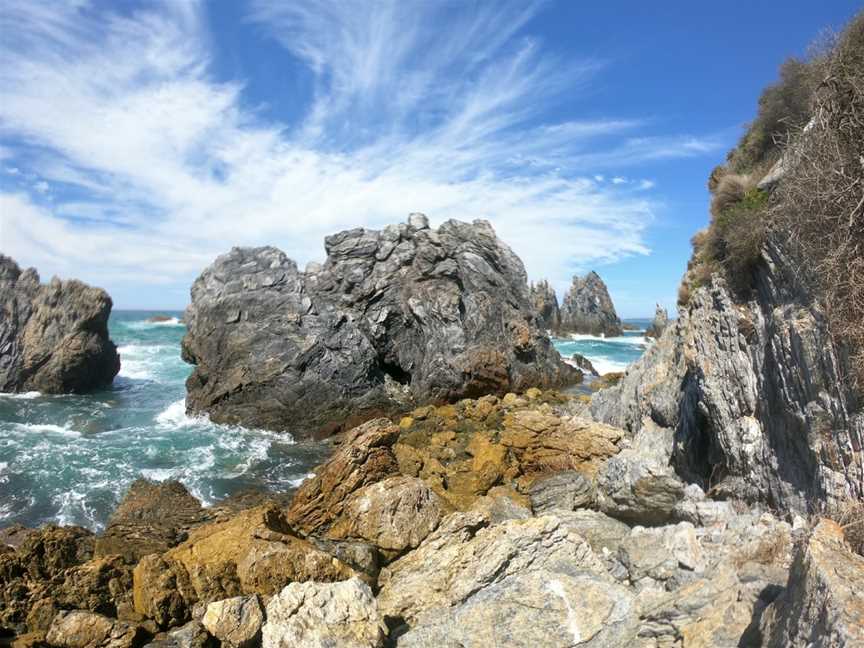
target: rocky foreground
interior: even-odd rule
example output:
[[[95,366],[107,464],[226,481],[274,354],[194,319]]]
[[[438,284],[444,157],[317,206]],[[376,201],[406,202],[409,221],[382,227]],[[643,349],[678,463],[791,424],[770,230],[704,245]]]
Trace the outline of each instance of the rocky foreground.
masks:
[[[39,391],[45,393],[84,393],[110,384],[120,369],[120,360],[115,346],[109,338],[107,325],[112,305],[111,299],[104,290],[91,287],[77,280],[63,281],[55,277],[47,284],[40,284],[39,274],[32,268],[22,271],[13,259],[0,254],[0,377],[0,392]]]
[[[585,399],[531,389],[523,395],[490,396],[439,407],[421,407],[395,419],[374,419],[337,437],[333,456],[289,499],[249,495],[205,509],[178,483],[136,482],[101,535],[75,527],[5,530],[0,551],[0,627],[18,634],[14,646],[48,645],[69,648],[197,647],[222,645],[236,647],[529,646],[852,646],[864,641],[864,558],[851,552],[842,528],[829,520],[778,517],[759,506],[711,499],[696,485],[683,483],[670,464],[671,434],[656,426],[639,435],[585,418]]]
[[[323,265],[311,263],[304,271],[275,247],[235,249],[220,257],[194,282],[182,357],[196,366],[187,383],[189,409],[209,413],[212,420],[274,430],[289,430],[295,436],[323,436],[380,415],[392,415],[420,404],[450,402],[467,397],[560,386],[580,380],[579,372],[563,362],[540,327],[530,302],[525,271],[521,261],[484,220],[465,223],[451,220],[432,230],[423,214],[413,214],[407,222],[379,230],[351,229],[325,238],[327,258]]]

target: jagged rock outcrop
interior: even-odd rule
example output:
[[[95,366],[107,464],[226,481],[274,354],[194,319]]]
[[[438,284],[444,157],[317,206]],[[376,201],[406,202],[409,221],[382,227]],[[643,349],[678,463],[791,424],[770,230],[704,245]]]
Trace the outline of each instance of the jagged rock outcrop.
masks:
[[[648,327],[645,332],[645,337],[659,338],[662,334],[669,324],[669,320],[668,313],[666,309],[657,304],[656,306],[654,318]]]
[[[115,346],[109,338],[107,323],[112,305],[111,299],[104,290],[91,287],[75,279],[63,281],[55,277],[47,284],[40,284],[39,274],[32,267],[22,272],[13,259],[0,254],[0,362],[0,392],[37,391],[48,393],[84,393],[110,384],[120,369],[120,360]]]
[[[818,524],[807,541],[798,547],[785,590],[765,612],[762,618],[762,629],[765,639],[765,646],[769,648],[807,648],[814,646],[833,648],[864,645],[864,557],[855,554],[845,542],[842,527],[824,518]]]
[[[192,285],[192,302],[186,313],[187,333],[183,343],[183,358],[197,366],[187,382],[187,404],[191,410],[208,412],[214,421],[287,431],[299,436],[324,434],[382,414],[403,410],[412,403],[452,401],[464,397],[524,390],[533,386],[557,386],[578,380],[578,374],[562,360],[538,325],[529,300],[526,273],[520,260],[495,234],[488,222],[463,223],[451,220],[431,230],[424,215],[413,214],[407,224],[389,226],[380,231],[354,229],[326,237],[326,263],[309,265],[304,273],[276,248],[236,248],[217,259]]]
[[[546,280],[542,280],[535,284],[532,282],[529,289],[529,294],[532,307],[540,321],[542,328],[548,331],[557,331],[560,325],[560,313],[559,306],[556,294],[551,285]]]
[[[560,309],[560,331],[567,333],[578,333],[609,337],[620,336],[623,331],[621,321],[618,317],[605,284],[596,272],[592,271],[583,277],[574,276],[569,290],[563,299]]]
[[[595,419],[627,429],[632,435],[650,423],[674,433],[673,464],[678,474],[723,498],[738,499],[803,512],[836,506],[851,498],[864,498],[864,413],[848,379],[845,350],[831,338],[822,309],[803,283],[799,272],[778,241],[767,243],[756,271],[752,299],[742,303],[734,301],[724,280],[715,274],[710,284],[695,290],[676,320],[631,368],[618,385],[595,394],[590,408]]]

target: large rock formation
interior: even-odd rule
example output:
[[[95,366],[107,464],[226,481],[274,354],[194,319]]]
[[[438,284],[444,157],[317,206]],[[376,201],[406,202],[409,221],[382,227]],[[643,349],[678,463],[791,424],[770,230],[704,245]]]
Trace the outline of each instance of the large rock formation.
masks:
[[[753,296],[748,302],[735,302],[724,279],[715,274],[709,284],[694,291],[678,318],[632,368],[617,386],[595,394],[590,409],[596,419],[625,428],[633,435],[650,423],[674,434],[673,464],[678,474],[718,495],[803,512],[835,507],[850,498],[864,498],[864,413],[847,377],[846,352],[830,335],[822,309],[801,281],[802,275],[777,241],[768,241],[755,274]]]
[[[646,330],[645,337],[659,338],[662,334],[669,324],[669,317],[666,309],[657,304],[655,311],[655,315],[652,321]]]
[[[30,268],[22,272],[14,260],[0,254],[0,360],[0,392],[14,392],[32,390],[47,393],[84,393],[110,384],[120,368],[120,360],[115,346],[109,338],[107,324],[112,305],[111,299],[104,290],[91,287],[77,280],[62,281],[56,277],[43,286],[35,269]]]
[[[451,220],[431,230],[424,215],[413,214],[407,224],[389,226],[380,231],[354,229],[326,237],[326,263],[309,265],[304,273],[277,248],[237,248],[218,258],[193,284],[182,357],[197,366],[187,382],[189,409],[208,412],[216,422],[234,422],[307,436],[397,411],[414,402],[442,402],[489,393],[524,390],[532,386],[558,386],[578,379],[575,371],[563,363],[547,337],[540,331],[530,303],[526,276],[522,263],[484,220],[469,224]]]
[[[556,293],[547,280],[542,280],[535,284],[532,282],[529,289],[531,303],[534,311],[540,320],[542,327],[548,331],[557,331],[560,325],[560,311]]]
[[[620,336],[623,331],[621,322],[617,315],[605,284],[596,272],[592,271],[582,278],[574,275],[571,287],[563,299],[560,310],[560,331],[568,333],[578,333],[609,337]]]

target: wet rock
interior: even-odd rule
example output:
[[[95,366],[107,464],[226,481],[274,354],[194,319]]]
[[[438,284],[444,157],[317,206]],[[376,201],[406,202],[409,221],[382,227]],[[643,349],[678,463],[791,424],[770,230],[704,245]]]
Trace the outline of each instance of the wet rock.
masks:
[[[438,525],[447,509],[446,503],[421,480],[413,477],[397,476],[363,487],[346,500],[342,516],[328,534],[332,538],[357,538],[366,541],[387,552],[400,553],[408,549],[416,548]]]
[[[600,374],[590,361],[590,360],[581,354],[575,353],[570,357],[570,363],[572,364],[584,373],[593,374],[591,375],[599,376]]]
[[[0,255],[0,302],[2,309],[0,320],[0,392],[38,391],[48,393],[84,393],[110,384],[120,368],[120,360],[115,346],[109,339],[107,324],[112,305],[111,299],[105,291],[74,280],[62,281],[56,277],[48,284],[40,285],[39,276],[34,268],[22,271],[11,258]]]
[[[205,628],[225,646],[229,648],[251,648],[259,643],[261,630],[264,620],[264,613],[257,595],[251,595],[232,598],[214,602],[209,604],[201,622]]]
[[[657,304],[656,306],[654,318],[648,327],[645,332],[645,337],[655,338],[659,338],[669,325],[669,318],[666,309]]]
[[[139,478],[131,486],[124,498],[108,520],[107,529],[96,539],[95,550],[97,556],[119,554],[132,565],[147,554],[163,552],[183,541],[191,528],[201,524],[208,518],[199,501],[178,481],[155,482]]]
[[[403,411],[415,403],[449,401],[490,393],[522,391],[532,386],[556,386],[579,380],[573,369],[564,364],[538,325],[531,306],[524,267],[516,255],[497,238],[489,223],[447,221],[438,230],[407,223],[376,231],[356,229],[329,236],[324,242],[328,255],[324,265],[306,274],[276,248],[236,248],[217,259],[193,284],[182,357],[196,366],[187,383],[189,409],[208,412],[214,421],[288,431],[298,436],[325,435],[381,415]]]
[[[551,571],[586,571],[603,574],[602,564],[584,539],[567,529],[560,520],[552,516],[506,521],[493,526],[478,512],[452,514],[416,549],[383,569],[379,578],[380,592],[378,598],[379,608],[384,616],[404,620],[411,626],[424,611],[461,604],[478,591],[497,583],[509,576],[533,570],[545,569]]]
[[[262,629],[263,648],[293,648],[298,645],[307,648],[380,648],[384,643],[386,628],[371,591],[366,584],[357,579],[351,579],[340,583],[294,583],[287,586],[268,603],[266,613],[267,621]]]
[[[543,476],[535,480],[531,485],[528,491],[534,513],[539,515],[556,509],[560,509],[568,511],[589,506],[594,500],[594,487],[591,481],[576,471],[564,471]]]
[[[627,646],[634,642],[639,624],[633,595],[623,587],[589,575],[538,570],[512,574],[484,588],[463,603],[451,608],[438,608],[425,612],[406,634],[399,638],[398,646],[422,648],[429,646],[471,648],[485,648],[489,646],[546,646],[553,648]]]
[[[79,611],[57,613],[46,637],[46,641],[49,645],[61,648],[137,648],[146,642],[146,633],[138,626],[106,617],[95,613]]]
[[[557,331],[560,325],[560,312],[557,297],[554,290],[546,280],[542,280],[536,284],[532,282],[529,288],[529,295],[533,311],[535,312],[543,329],[549,331]]]
[[[560,310],[560,328],[561,332],[586,334],[609,337],[620,336],[623,332],[621,322],[618,317],[606,286],[597,273],[592,271],[583,277],[574,276],[571,287],[563,299]]]
[[[188,621],[193,605],[248,594],[273,595],[289,582],[313,580],[325,582],[343,580],[358,574],[351,567],[317,548],[311,543],[294,535],[283,513],[272,504],[241,512],[227,521],[206,524],[192,531],[187,541],[161,555],[150,555],[141,560],[134,570],[134,604],[137,612],[155,620],[162,628]]]
[[[845,541],[842,527],[831,521],[824,519],[819,522],[807,541],[798,548],[785,591],[765,612],[761,621],[765,644],[768,648],[823,646],[827,648],[864,645],[864,602],[861,597],[864,584],[864,557],[854,553]]]

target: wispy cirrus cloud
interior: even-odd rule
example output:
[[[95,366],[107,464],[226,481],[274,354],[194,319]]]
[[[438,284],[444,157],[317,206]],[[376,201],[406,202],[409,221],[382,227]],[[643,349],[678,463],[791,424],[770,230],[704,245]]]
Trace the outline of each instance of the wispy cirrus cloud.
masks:
[[[642,119],[615,118],[547,122],[544,108],[577,94],[605,71],[602,60],[560,61],[545,53],[541,43],[522,34],[538,5],[521,3],[479,3],[470,8],[451,3],[389,2],[250,3],[248,13],[250,32],[281,43],[286,57],[273,65],[304,65],[314,76],[314,91],[297,99],[306,108],[297,123],[269,121],[245,105],[243,79],[221,80],[213,60],[220,36],[210,32],[206,5],[167,0],[131,12],[83,1],[61,5],[8,1],[0,12],[0,32],[15,35],[0,42],[0,153],[5,165],[27,170],[20,181],[10,177],[0,185],[0,249],[47,272],[76,275],[127,296],[149,282],[182,290],[213,257],[233,245],[276,244],[300,262],[322,257],[322,236],[345,227],[382,225],[402,219],[411,211],[426,211],[433,220],[487,218],[520,255],[532,276],[547,276],[563,287],[574,269],[647,252],[643,237],[655,207],[644,182],[614,186],[593,176],[650,160],[699,155],[718,146],[709,138],[652,136]]]

